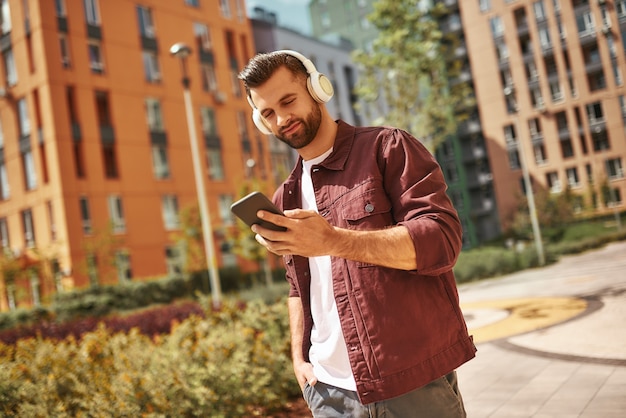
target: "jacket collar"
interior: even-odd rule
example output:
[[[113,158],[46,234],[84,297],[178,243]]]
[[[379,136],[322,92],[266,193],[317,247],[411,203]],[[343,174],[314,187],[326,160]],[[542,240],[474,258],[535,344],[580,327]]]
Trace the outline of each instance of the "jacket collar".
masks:
[[[353,126],[341,120],[337,120],[337,131],[333,147],[333,152],[319,165],[327,169],[339,171],[344,169],[354,142],[356,128]],[[300,196],[300,181],[302,174],[302,158],[299,157],[283,188],[285,209],[291,209],[299,206],[299,198],[294,202],[290,197]]]

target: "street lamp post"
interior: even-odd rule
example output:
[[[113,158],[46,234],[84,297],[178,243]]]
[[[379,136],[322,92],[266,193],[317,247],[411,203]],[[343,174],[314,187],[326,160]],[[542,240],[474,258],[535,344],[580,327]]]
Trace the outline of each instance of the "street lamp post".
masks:
[[[200,158],[198,142],[194,118],[190,89],[190,80],[187,73],[187,58],[191,53],[191,48],[183,43],[175,43],[170,49],[170,54],[180,59],[183,77],[182,79],[184,100],[192,157],[195,180],[204,240],[205,254],[207,262],[208,271],[211,283],[211,288],[213,307],[218,308],[221,303],[221,289],[218,270],[216,266],[216,260],[210,214],[207,202]]]
[[[525,193],[528,203],[529,214],[531,222],[536,249],[538,257],[538,262],[541,267],[545,264],[545,257],[541,234],[536,209],[533,190],[530,178],[528,166],[523,145],[521,142],[521,133],[519,121],[519,116],[516,116],[516,125],[518,140],[517,148],[518,148],[525,189]]]

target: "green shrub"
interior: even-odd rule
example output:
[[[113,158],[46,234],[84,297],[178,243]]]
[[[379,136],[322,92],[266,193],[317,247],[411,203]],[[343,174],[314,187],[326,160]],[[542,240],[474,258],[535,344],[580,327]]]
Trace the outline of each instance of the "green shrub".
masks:
[[[83,336],[80,341],[70,338],[61,342],[34,338],[22,340],[14,346],[0,345],[0,415],[37,417],[114,416],[128,416],[235,417],[250,416],[261,407],[266,413],[275,410],[300,392],[291,368],[288,321],[286,299],[272,305],[252,301],[244,310],[234,303],[229,303],[205,319],[194,316],[180,322],[169,335],[152,339],[134,330],[127,333],[111,334],[104,326]]]

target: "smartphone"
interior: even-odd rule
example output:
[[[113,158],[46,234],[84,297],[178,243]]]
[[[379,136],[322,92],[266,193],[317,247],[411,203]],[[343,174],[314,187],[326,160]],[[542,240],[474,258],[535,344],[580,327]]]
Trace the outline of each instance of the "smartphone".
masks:
[[[256,216],[257,211],[262,210],[281,215],[283,214],[273,203],[272,201],[263,194],[257,191],[255,191],[235,202],[231,205],[230,210],[249,226],[257,224],[265,228],[280,231],[285,231],[287,228],[282,227],[261,219]]]

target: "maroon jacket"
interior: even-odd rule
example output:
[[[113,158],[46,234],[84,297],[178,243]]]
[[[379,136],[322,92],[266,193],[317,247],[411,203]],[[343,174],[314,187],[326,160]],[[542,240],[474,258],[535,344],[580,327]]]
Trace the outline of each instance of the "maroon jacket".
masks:
[[[475,356],[475,348],[460,310],[455,280],[452,270],[462,246],[462,231],[458,217],[446,193],[446,186],[440,167],[425,147],[408,133],[397,129],[374,127],[356,128],[339,120],[333,152],[325,161],[311,170],[319,213],[334,226],[351,229],[372,230],[397,225],[405,226],[412,237],[417,257],[417,269],[410,272],[332,257],[333,289],[360,401],[365,404],[395,397],[422,386],[448,373]],[[291,286],[290,297],[301,297],[304,311],[304,358],[308,359],[312,321],[310,310],[310,275],[307,258],[299,256],[284,256],[288,279]],[[301,208],[301,160],[293,171],[274,196],[274,200],[281,209]]]

